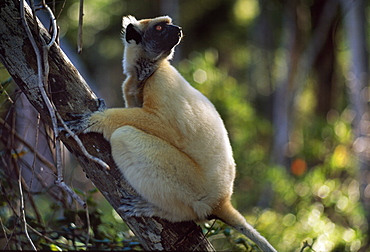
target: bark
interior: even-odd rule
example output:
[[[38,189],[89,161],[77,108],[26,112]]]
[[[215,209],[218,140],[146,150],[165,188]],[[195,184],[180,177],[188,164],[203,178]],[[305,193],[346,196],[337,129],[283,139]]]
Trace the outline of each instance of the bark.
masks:
[[[204,237],[200,228],[193,222],[173,223],[157,218],[126,217],[118,208],[122,203],[122,195],[136,194],[126,181],[122,177],[110,154],[110,145],[100,134],[90,133],[79,136],[89,153],[103,160],[110,166],[110,170],[105,170],[97,164],[86,158],[72,138],[67,138],[62,134],[61,138],[66,147],[75,155],[89,178],[136,235],[146,250],[196,250],[205,251],[214,249]],[[26,34],[19,14],[20,5],[18,0],[0,0],[0,59],[17,84],[40,114],[45,122],[50,124],[49,112],[41,96],[38,88],[37,65],[35,53]],[[97,110],[96,97],[79,73],[58,46],[54,44],[49,51],[49,61],[50,71],[48,81],[53,102],[64,120],[68,120],[68,113],[75,113],[79,114]],[[38,36],[43,36],[46,41],[50,41],[50,37],[45,29],[38,23],[40,34],[32,34],[39,43]],[[32,30],[34,24],[29,9],[26,8],[26,19]],[[41,50],[41,43],[37,44]]]

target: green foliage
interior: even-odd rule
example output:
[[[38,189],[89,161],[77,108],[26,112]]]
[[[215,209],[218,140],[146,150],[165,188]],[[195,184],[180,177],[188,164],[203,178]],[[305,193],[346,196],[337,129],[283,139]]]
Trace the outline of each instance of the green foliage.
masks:
[[[365,220],[359,200],[359,183],[356,178],[356,165],[351,148],[350,110],[346,109],[340,113],[334,110],[329,113],[327,121],[302,117],[295,130],[303,133],[293,139],[301,144],[292,159],[292,166],[288,170],[283,167],[270,165],[269,146],[273,132],[271,123],[260,116],[246,99],[248,88],[228,75],[225,69],[216,67],[218,51],[211,49],[201,53],[193,53],[190,58],[179,63],[180,72],[198,89],[212,100],[222,116],[229,131],[238,170],[236,188],[234,195],[238,209],[252,209],[249,205],[257,205],[259,198],[265,196],[262,188],[271,187],[273,202],[270,209],[253,208],[254,211],[245,217],[280,251],[311,251],[344,251],[356,251],[360,248],[364,238],[362,231]],[[209,232],[210,240],[218,250],[241,250],[251,251],[251,245],[237,233],[223,225],[216,224]],[[309,108],[306,113],[311,113]]]
[[[296,94],[292,118],[287,167],[278,166],[271,161],[271,149],[274,133],[271,117],[271,102],[278,80],[283,78],[290,64],[283,59],[288,50],[279,44],[282,39],[284,1],[231,0],[206,0],[202,1],[181,1],[181,18],[174,21],[184,28],[185,37],[179,48],[182,60],[174,63],[182,75],[213,102],[224,121],[229,133],[237,166],[233,203],[238,210],[245,214],[246,219],[280,251],[288,252],[309,251],[358,251],[368,241],[365,214],[360,202],[357,162],[354,154],[351,124],[353,120],[353,111],[349,108],[341,73],[346,72],[350,64],[349,53],[342,39],[336,43],[341,47],[338,53],[337,86],[333,87],[335,99],[330,111],[325,111],[326,117],[319,116],[316,111],[318,93],[314,75],[307,74],[306,83],[299,83],[300,92]],[[111,250],[141,250],[141,247],[117,214],[98,192],[84,188],[77,192],[87,201],[88,209],[84,210],[74,207],[68,207],[44,193],[37,194],[27,193],[25,209],[27,223],[40,233],[28,229],[32,240],[39,249],[52,250],[88,249]],[[124,77],[121,73],[121,61],[122,45],[119,37],[121,15],[133,14],[139,18],[159,16],[158,1],[108,1],[96,0],[85,4],[84,41],[84,52],[81,58],[87,66],[92,79],[105,90],[116,88],[114,95],[101,95],[110,100],[115,96]],[[19,190],[16,179],[0,170],[0,175],[2,194],[0,198],[0,247],[7,249],[31,249],[19,212]],[[240,251],[258,251],[255,245],[222,222],[217,221],[214,225],[204,224],[204,231],[217,250]],[[74,46],[77,32],[77,3],[67,2],[58,21],[62,35]],[[2,114],[6,114],[8,107],[12,105],[14,86],[7,81],[9,75],[0,68],[0,101]],[[310,26],[309,8],[318,1],[299,1],[300,25]],[[262,33],[256,32],[264,21],[270,29]],[[7,145],[3,138],[2,147]]]
[[[109,212],[103,213],[104,201],[97,204],[96,199],[97,189],[91,189],[86,196],[87,209],[76,209],[64,206],[58,202],[54,202],[51,198],[45,195],[38,195],[36,196],[28,195],[27,199],[35,205],[25,205],[26,221],[28,225],[28,232],[33,243],[38,249],[55,251],[70,250],[119,250],[142,251],[142,247],[137,240],[127,228],[123,229],[119,229],[120,223],[110,222],[106,219],[112,218],[112,207]],[[1,201],[11,203],[0,206],[0,215],[2,230],[0,234],[0,243],[2,248],[13,250],[25,249],[31,250],[30,240],[26,236],[24,224],[22,223],[20,213],[14,209],[12,202],[18,200],[7,193]],[[4,176],[1,176],[2,185],[2,189],[6,189],[5,180]],[[85,195],[77,190],[77,194]]]

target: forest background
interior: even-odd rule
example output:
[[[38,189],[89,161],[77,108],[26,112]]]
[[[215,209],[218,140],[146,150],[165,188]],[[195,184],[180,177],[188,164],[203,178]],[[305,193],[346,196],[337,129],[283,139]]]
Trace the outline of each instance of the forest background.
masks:
[[[172,17],[174,23],[181,26],[185,35],[175,54],[173,63],[183,76],[213,102],[224,120],[229,133],[237,166],[233,205],[280,251],[369,251],[370,200],[369,173],[370,166],[368,63],[369,1],[351,0],[336,1],[332,0],[217,0],[157,1],[91,0],[84,3],[83,36],[83,54],[77,54],[78,13],[79,1],[57,1],[54,10],[60,30],[60,44],[95,92],[111,107],[123,107],[121,84],[125,77],[122,73],[121,19],[123,15],[134,15],[137,19],[154,17],[166,14]],[[4,68],[0,68],[1,94],[1,163],[0,178],[1,182],[0,213],[1,220],[0,243],[4,249],[25,248],[29,245],[17,213],[19,206],[18,173],[23,175],[22,187],[28,192],[25,207],[28,222],[33,228],[44,230],[51,242],[32,233],[32,238],[39,249],[76,249],[85,247],[104,249],[141,248],[132,234],[103,197],[86,177],[76,161],[65,153],[65,181],[89,203],[89,229],[86,228],[85,210],[70,202],[69,197],[54,186],[54,175],[34,161],[34,155],[18,140],[10,146],[8,136],[2,133],[6,123],[16,118],[15,129],[26,142],[37,141],[35,146],[48,160],[52,160],[53,146],[49,145],[44,134],[36,134],[41,127],[37,115],[20,93]],[[213,244],[218,250],[251,250],[250,246],[240,235],[218,221],[214,226],[204,225]]]

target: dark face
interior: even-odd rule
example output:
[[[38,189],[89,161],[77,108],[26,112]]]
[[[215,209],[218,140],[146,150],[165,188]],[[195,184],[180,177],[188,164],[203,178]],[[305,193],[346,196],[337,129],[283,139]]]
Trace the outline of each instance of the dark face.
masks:
[[[178,44],[180,40],[182,35],[181,28],[177,26],[163,22],[162,22],[153,26],[146,30],[143,36],[143,44],[147,49],[147,51],[153,54],[159,55],[163,53],[168,55],[171,51],[174,46]]]
[[[126,29],[126,41],[129,42],[133,40],[138,44],[142,44],[143,48],[146,52],[148,57],[152,60],[162,58],[162,56],[166,57],[170,54],[172,49],[180,42],[182,35],[181,28],[175,25],[164,22],[160,22],[150,27],[142,33],[138,31],[134,28],[132,24],[128,25]]]

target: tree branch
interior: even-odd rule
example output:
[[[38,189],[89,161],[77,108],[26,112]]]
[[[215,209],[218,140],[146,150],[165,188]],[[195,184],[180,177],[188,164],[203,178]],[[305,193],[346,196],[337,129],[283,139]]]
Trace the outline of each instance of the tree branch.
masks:
[[[105,169],[84,155],[73,138],[68,138],[61,133],[61,139],[66,146],[77,158],[87,175],[136,235],[146,250],[214,250],[208,241],[203,235],[200,228],[193,222],[173,223],[157,218],[142,218],[132,217],[128,218],[118,210],[121,204],[122,195],[129,194],[137,194],[124,179],[111,157],[109,144],[101,134],[89,133],[80,137],[88,152],[104,161],[110,166],[110,170]],[[24,92],[31,103],[39,112],[46,123],[52,125],[49,112],[38,86],[38,71],[35,53],[21,22],[19,11],[19,0],[1,0],[0,5],[0,59],[19,87]],[[64,120],[68,120],[68,113],[75,113],[82,114],[97,110],[96,97],[79,73],[55,42],[49,49],[49,72],[48,81],[51,91],[52,101],[56,109]],[[50,41],[50,36],[41,24],[37,23],[40,34],[36,34],[32,31],[34,37],[37,38],[41,35],[45,41]],[[30,9],[26,8],[25,16],[29,25],[35,25]],[[36,39],[38,48],[42,50],[40,39]]]

